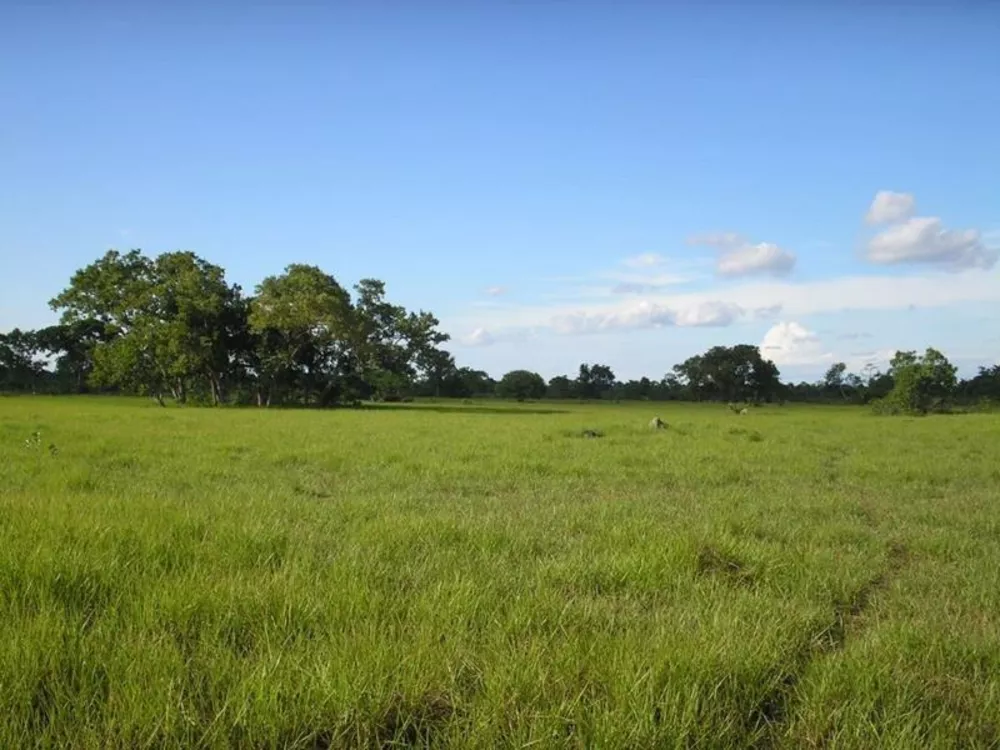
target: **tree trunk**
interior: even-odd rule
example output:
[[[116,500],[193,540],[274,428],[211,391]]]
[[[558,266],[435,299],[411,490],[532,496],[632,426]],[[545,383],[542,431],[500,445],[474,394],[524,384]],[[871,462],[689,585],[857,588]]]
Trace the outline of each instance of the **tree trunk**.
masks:
[[[218,406],[222,401],[222,392],[221,381],[217,374],[211,372],[208,376],[212,401],[213,406]]]

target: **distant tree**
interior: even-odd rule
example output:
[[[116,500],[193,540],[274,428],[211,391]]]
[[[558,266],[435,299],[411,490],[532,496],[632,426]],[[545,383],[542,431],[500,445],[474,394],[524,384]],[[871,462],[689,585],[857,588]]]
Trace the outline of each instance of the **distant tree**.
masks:
[[[514,370],[504,375],[498,383],[496,389],[497,395],[502,398],[522,400],[529,399],[540,399],[546,394],[546,383],[540,374],[525,370]]]
[[[32,391],[40,386],[44,371],[44,364],[38,359],[39,349],[35,333],[15,328],[6,334],[0,334],[0,391]]]
[[[566,376],[560,375],[552,378],[548,381],[546,396],[551,399],[569,399],[574,397],[576,393],[576,387],[574,381]]]
[[[757,346],[743,344],[731,347],[717,346],[711,348],[703,354],[695,356],[674,367],[674,373],[677,379],[696,400],[709,399],[718,399],[730,401],[770,401],[777,397],[781,389],[778,367],[771,361],[762,357]]]
[[[497,383],[484,371],[466,367],[460,367],[455,374],[456,390],[455,396],[464,398],[490,396],[495,395]]]
[[[957,384],[956,369],[941,352],[933,348],[927,348],[922,356],[913,351],[900,351],[895,354],[890,363],[890,372],[894,384],[892,389],[882,402],[882,406],[897,412],[921,414],[944,407],[953,395]]]
[[[989,367],[982,366],[978,368],[977,375],[961,383],[962,396],[973,399],[991,399],[1000,400],[1000,364]]]
[[[575,392],[580,398],[591,399],[599,399],[614,388],[616,379],[612,369],[606,365],[596,364],[591,365],[581,364],[575,386]]]
[[[843,362],[837,362],[830,366],[824,376],[823,385],[828,391],[837,392],[843,395],[844,380],[846,371],[846,364]]]
[[[63,384],[65,389],[82,393],[88,389],[88,382],[93,371],[94,361],[94,350],[98,344],[105,340],[105,328],[101,322],[92,318],[83,318],[64,324],[58,324],[41,329],[35,333],[36,341],[39,349],[55,360],[55,376]]]

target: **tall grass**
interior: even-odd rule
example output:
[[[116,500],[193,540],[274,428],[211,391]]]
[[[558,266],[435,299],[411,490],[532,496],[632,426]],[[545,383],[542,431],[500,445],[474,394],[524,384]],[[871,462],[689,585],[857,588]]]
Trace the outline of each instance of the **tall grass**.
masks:
[[[408,406],[359,411],[161,409],[130,400],[22,398],[0,402],[0,747],[630,747],[997,747],[1000,739],[1000,418],[995,415],[881,419],[856,409],[769,407],[738,417],[721,406]],[[646,427],[656,412],[670,424],[665,431]]]

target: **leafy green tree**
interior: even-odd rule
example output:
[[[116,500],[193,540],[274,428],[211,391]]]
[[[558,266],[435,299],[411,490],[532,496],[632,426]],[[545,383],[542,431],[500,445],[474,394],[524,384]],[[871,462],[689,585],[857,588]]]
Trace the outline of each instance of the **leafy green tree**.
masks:
[[[356,296],[354,315],[355,372],[366,385],[371,396],[378,398],[394,398],[407,391],[418,376],[431,377],[436,368],[440,368],[443,360],[437,345],[448,341],[450,336],[436,329],[440,322],[432,314],[424,311],[409,312],[403,307],[389,303],[385,298],[385,283],[374,279],[363,279],[355,286]]]
[[[589,365],[581,363],[575,386],[575,391],[580,398],[591,399],[599,399],[604,394],[611,391],[615,387],[616,378],[611,368],[605,365],[597,364]]]
[[[957,370],[939,350],[928,347],[922,356],[913,351],[900,351],[895,354],[890,363],[890,371],[894,384],[892,390],[879,405],[880,409],[887,409],[892,412],[922,414],[945,407],[955,391],[957,383]]]
[[[209,263],[190,252],[165,253],[152,260],[136,249],[123,254],[113,251],[73,275],[68,288],[50,302],[51,308],[62,311],[61,322],[69,332],[89,332],[88,341],[73,352],[75,360],[93,357],[91,376],[96,382],[148,393],[162,401],[162,394],[167,390],[179,401],[184,402],[193,379],[206,381],[215,403],[222,399],[222,380],[230,364],[232,307],[239,302],[240,291],[226,283],[223,268]]]
[[[1000,364],[989,367],[982,366],[978,368],[977,375],[963,382],[960,387],[965,397],[973,399],[983,399],[1000,400]]]
[[[41,386],[45,371],[43,363],[38,359],[39,348],[35,333],[16,328],[5,334],[0,334],[0,390],[9,391],[32,391]]]
[[[62,324],[53,325],[39,330],[35,334],[38,348],[55,359],[55,375],[59,382],[64,384],[65,390],[72,390],[81,393],[87,391],[88,381],[94,368],[94,349],[104,338],[104,325],[98,320],[91,318],[85,318]]]
[[[278,390],[286,392],[301,389],[308,404],[312,394],[319,393],[322,400],[324,392],[338,388],[338,380],[352,351],[355,319],[348,292],[333,278],[314,265],[290,264],[281,275],[266,277],[257,287],[255,296],[250,302],[248,320],[250,330],[256,337],[256,362],[258,380],[257,401],[259,405],[270,405]]]
[[[551,399],[568,399],[573,398],[576,394],[576,383],[566,376],[556,376],[549,380],[547,387],[547,397]]]
[[[546,393],[546,384],[542,376],[537,373],[521,369],[512,371],[505,374],[497,384],[496,393],[501,398],[522,400],[531,399],[541,399]]]
[[[770,401],[779,396],[781,389],[778,367],[771,361],[762,357],[757,346],[743,344],[731,347],[719,346],[712,347],[703,354],[695,356],[674,367],[674,373],[678,380],[697,400],[708,399],[719,399],[731,401]]]
[[[495,395],[497,383],[484,371],[462,366],[456,372],[454,378],[456,385],[452,392],[457,397],[465,398],[489,396]]]

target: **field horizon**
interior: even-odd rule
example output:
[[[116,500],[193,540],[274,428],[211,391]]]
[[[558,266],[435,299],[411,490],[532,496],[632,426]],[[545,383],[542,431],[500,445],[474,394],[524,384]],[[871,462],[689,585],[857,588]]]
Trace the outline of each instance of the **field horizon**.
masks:
[[[1000,743],[1000,466],[1000,414],[882,417],[853,406],[768,405],[735,415],[724,404],[429,401],[338,409],[160,407],[150,400],[100,396],[0,398],[0,613],[0,746],[338,748],[383,747],[769,747],[997,747]],[[657,415],[668,428],[648,428]]]

